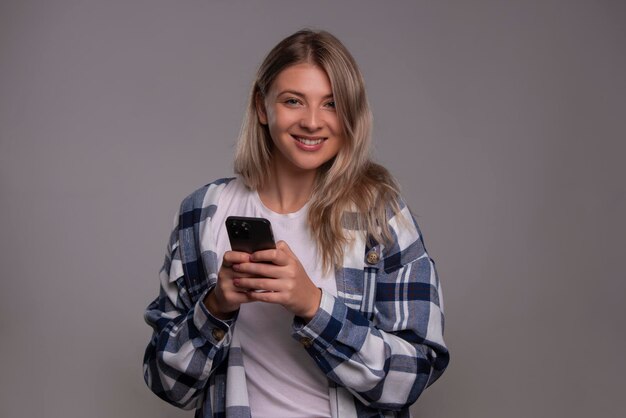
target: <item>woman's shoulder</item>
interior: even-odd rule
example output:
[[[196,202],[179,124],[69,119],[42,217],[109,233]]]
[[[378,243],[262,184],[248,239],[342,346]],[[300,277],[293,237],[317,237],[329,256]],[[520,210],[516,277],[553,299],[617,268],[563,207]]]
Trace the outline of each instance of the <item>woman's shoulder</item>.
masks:
[[[184,213],[200,209],[205,209],[211,206],[215,206],[216,205],[223,190],[230,184],[237,181],[237,177],[223,177],[215,180],[198,188],[184,198],[181,203],[179,212]]]

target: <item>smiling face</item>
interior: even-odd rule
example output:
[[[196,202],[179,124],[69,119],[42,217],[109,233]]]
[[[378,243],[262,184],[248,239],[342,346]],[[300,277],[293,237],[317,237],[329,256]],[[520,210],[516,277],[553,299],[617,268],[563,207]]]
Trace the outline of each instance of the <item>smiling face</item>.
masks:
[[[343,143],[341,126],[337,114],[330,81],[325,71],[318,66],[308,63],[301,63],[288,67],[280,72],[272,84],[266,96],[257,100],[257,113],[260,123],[267,125],[274,145],[273,154],[273,164],[278,173],[315,173],[319,167],[336,156]]]

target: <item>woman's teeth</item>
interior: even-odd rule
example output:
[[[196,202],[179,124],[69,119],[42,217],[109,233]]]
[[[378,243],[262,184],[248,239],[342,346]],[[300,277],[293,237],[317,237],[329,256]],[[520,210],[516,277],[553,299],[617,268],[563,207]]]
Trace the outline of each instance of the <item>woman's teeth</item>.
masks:
[[[324,139],[316,139],[314,140],[296,137],[297,140],[302,143],[309,146],[320,144],[323,140]]]

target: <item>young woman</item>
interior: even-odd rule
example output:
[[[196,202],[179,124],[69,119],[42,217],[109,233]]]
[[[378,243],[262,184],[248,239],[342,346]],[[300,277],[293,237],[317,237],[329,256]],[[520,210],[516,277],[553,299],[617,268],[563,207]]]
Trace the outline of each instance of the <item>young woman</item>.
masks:
[[[388,171],[368,159],[371,119],[361,74],[348,51],[331,33],[302,30],[286,38],[269,53],[259,70],[251,93],[235,159],[236,178],[218,180],[192,193],[181,203],[160,275],[161,286],[158,298],[148,306],[145,318],[155,331],[143,359],[146,384],[161,398],[181,408],[197,408],[196,417],[409,417],[409,406],[442,374],[450,359],[443,338],[443,307],[439,282],[417,226]],[[277,241],[276,249],[248,253],[231,251],[224,222],[229,215],[269,218]]]

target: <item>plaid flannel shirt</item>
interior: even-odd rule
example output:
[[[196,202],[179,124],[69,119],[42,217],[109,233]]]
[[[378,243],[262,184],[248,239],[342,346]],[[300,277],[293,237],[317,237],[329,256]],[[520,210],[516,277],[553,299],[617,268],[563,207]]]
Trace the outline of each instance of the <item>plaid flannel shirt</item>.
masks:
[[[434,264],[425,250],[417,224],[404,203],[400,201],[401,211],[398,216],[389,211],[389,225],[394,236],[394,244],[387,248],[367,240],[355,228],[354,213],[344,214],[344,229],[356,241],[346,251],[342,268],[336,269],[337,296],[323,292],[319,311],[307,325],[294,317],[292,333],[328,378],[332,417],[410,417],[409,407],[425,389],[444,372],[450,357],[443,339],[443,302]],[[221,179],[196,191],[182,201],[168,245],[164,264],[160,272],[160,293],[145,311],[145,320],[155,330],[144,355],[144,378],[151,390],[167,402],[185,409],[197,408],[195,417],[251,417],[240,345],[234,331],[236,318],[223,321],[212,316],[203,303],[204,296],[216,285],[218,260],[211,222],[221,192],[230,179]]]

